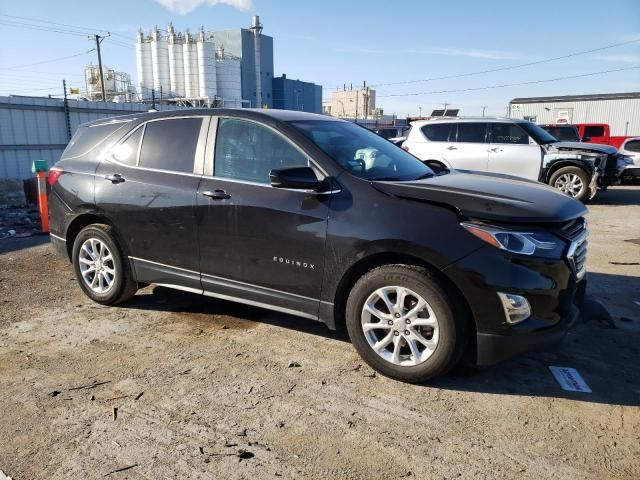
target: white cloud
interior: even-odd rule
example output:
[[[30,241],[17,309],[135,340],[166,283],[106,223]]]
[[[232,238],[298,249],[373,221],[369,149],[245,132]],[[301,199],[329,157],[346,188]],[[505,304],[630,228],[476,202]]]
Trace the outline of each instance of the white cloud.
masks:
[[[221,4],[227,5],[240,10],[246,11],[254,8],[252,0],[155,0],[170,11],[183,15],[185,15],[202,5],[206,5],[213,6]]]
[[[423,53],[428,54],[450,56],[457,56],[488,59],[503,60],[514,59],[521,58],[517,55],[510,53],[501,51],[469,49],[445,48],[439,48],[431,48],[423,51]]]

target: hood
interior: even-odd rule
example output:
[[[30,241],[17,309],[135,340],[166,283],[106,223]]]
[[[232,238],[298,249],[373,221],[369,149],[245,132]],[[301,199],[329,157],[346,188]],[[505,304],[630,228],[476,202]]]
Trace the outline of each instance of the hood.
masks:
[[[582,203],[544,184],[506,175],[495,175],[464,171],[452,171],[448,174],[422,180],[402,182],[372,182],[373,187],[384,193],[398,197],[431,203],[448,205],[456,209],[465,217],[509,223],[545,223],[564,222],[586,214],[587,210]]]
[[[617,153],[617,148],[607,145],[598,144],[575,142],[558,142],[550,144],[551,147],[560,150],[566,151],[567,150],[576,150],[587,151],[602,154],[606,154],[608,155]]]

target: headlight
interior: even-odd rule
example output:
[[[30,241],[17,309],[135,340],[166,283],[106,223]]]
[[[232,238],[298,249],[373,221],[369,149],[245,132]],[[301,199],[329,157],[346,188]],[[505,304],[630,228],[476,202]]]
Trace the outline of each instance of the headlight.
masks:
[[[526,255],[530,256],[533,255],[549,258],[560,258],[564,249],[565,245],[563,241],[551,233],[542,231],[534,232],[515,231],[483,225],[465,223],[461,223],[461,226],[478,238],[495,247],[512,253]]]

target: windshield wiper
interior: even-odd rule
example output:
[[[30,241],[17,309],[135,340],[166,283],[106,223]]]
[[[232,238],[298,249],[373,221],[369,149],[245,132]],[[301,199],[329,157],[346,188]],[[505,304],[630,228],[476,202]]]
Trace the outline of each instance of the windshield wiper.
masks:
[[[419,180],[434,177],[435,175],[435,173],[426,173],[422,175],[414,179],[415,180]]]
[[[366,178],[366,180],[371,181],[399,181],[401,180],[395,177],[373,177],[371,178]]]

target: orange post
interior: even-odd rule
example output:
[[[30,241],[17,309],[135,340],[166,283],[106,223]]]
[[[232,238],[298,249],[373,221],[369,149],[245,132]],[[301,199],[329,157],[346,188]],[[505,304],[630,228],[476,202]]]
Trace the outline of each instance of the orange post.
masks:
[[[41,219],[41,228],[42,232],[49,233],[49,213],[48,208],[47,185],[46,173],[43,171],[37,171],[36,176],[37,176],[38,192],[39,207]]]

